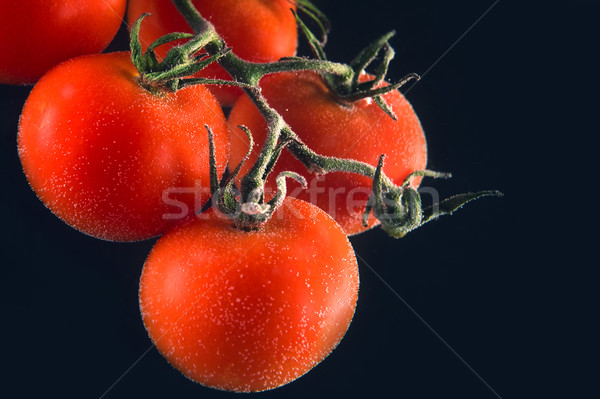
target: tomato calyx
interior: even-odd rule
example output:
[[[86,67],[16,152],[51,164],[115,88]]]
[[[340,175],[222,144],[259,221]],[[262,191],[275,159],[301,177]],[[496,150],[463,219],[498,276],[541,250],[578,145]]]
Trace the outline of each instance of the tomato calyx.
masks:
[[[383,229],[391,236],[395,238],[401,238],[409,232],[418,228],[428,222],[436,219],[440,216],[452,213],[471,201],[488,196],[504,196],[501,192],[494,190],[489,190],[472,193],[466,193],[457,195],[444,200],[429,207],[423,209],[420,196],[417,190],[411,186],[412,180],[417,177],[450,178],[451,174],[427,170],[415,171],[408,176],[400,186],[389,185],[382,171],[385,156],[381,155],[373,179],[372,192],[367,203],[363,217],[363,225],[368,227],[368,217],[372,211],[381,223]]]
[[[131,28],[130,39],[131,58],[140,75],[138,81],[142,87],[154,94],[159,95],[165,92],[173,92],[187,86],[201,84],[229,84],[243,87],[245,84],[232,81],[225,81],[216,79],[194,78],[189,77],[222,58],[231,51],[231,48],[222,47],[217,51],[210,55],[204,50],[205,46],[220,39],[214,30],[208,30],[198,35],[180,32],[171,33],[159,38],[149,45],[144,53],[139,37],[142,20],[150,15],[146,13],[139,17]],[[173,47],[168,51],[164,59],[159,61],[154,50],[159,46],[171,42],[185,39],[189,40],[183,44]]]
[[[384,84],[390,63],[396,54],[389,42],[395,34],[395,30],[385,34],[366,47],[352,60],[348,66],[352,72],[346,75],[323,73],[321,75],[324,82],[331,92],[335,100],[342,104],[348,104],[366,98],[371,98],[391,119],[396,120],[396,116],[381,95],[400,88],[412,80],[419,81],[421,77],[415,73],[409,73],[398,82],[391,84]],[[327,60],[324,48],[326,41],[326,35],[320,41],[296,14],[297,23],[308,42],[314,56],[318,59],[323,61]],[[381,62],[377,65],[375,73],[372,79],[364,80],[367,75],[366,70],[381,53]]]
[[[238,126],[248,137],[250,145],[245,156],[231,173],[221,182],[217,174],[214,137],[211,129],[206,125],[209,141],[210,165],[210,179],[213,207],[217,211],[234,220],[237,227],[246,231],[256,230],[271,217],[283,202],[287,193],[286,178],[296,179],[305,189],[307,184],[304,177],[294,172],[288,171],[281,172],[276,179],[277,191],[273,197],[266,200],[264,194],[264,186],[258,186],[243,197],[236,193],[234,183],[243,165],[250,156],[254,144],[250,130],[244,126]],[[285,145],[281,145],[276,149],[277,153],[268,168],[267,175],[272,169],[275,161]]]

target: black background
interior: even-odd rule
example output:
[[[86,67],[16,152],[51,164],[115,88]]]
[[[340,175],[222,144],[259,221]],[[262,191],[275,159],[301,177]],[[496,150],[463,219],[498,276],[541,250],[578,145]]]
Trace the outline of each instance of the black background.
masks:
[[[266,397],[302,398],[379,396],[417,398],[497,398],[511,398],[588,396],[594,379],[592,345],[586,340],[599,314],[594,296],[598,280],[589,272],[599,266],[594,253],[593,207],[596,196],[592,150],[598,102],[592,84],[599,32],[594,25],[600,10],[599,1],[570,1],[569,5],[501,0],[444,57],[440,58],[492,5],[493,1],[315,1],[334,23],[326,51],[332,60],[347,62],[366,43],[393,28],[398,32],[392,42],[397,54],[389,75],[393,81],[410,72],[426,73],[418,84],[404,89],[421,119],[429,141],[429,168],[454,173],[451,181],[427,181],[423,184],[436,187],[442,196],[483,189],[502,189],[503,199],[484,199],[396,241],[377,229],[351,239],[359,257],[361,286],[357,311],[347,335],[331,356],[299,380],[273,391],[257,394]],[[15,152],[18,115],[30,88],[0,86],[1,126],[0,164],[2,209],[0,294],[1,396],[34,398],[46,395],[74,398],[233,397],[228,393],[205,388],[184,378],[153,349],[140,320],[136,288],[143,263],[155,240],[127,244],[99,241],[76,232],[47,211],[28,186]],[[110,48],[123,50],[127,33],[124,28]]]

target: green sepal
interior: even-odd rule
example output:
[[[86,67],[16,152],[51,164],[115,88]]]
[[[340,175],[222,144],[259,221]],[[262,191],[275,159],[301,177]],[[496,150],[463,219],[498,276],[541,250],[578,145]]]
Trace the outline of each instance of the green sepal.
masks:
[[[149,45],[147,51],[153,51],[159,46],[173,41],[193,38],[194,36],[193,34],[181,32],[173,32],[175,33],[170,33],[158,38],[153,42]]]
[[[212,56],[206,57],[199,61],[187,62],[183,61],[169,66],[171,67],[165,71],[149,73],[144,76],[151,81],[165,81],[182,78],[184,77],[193,75],[212,63],[224,56],[231,49],[224,49],[223,51],[219,52]],[[175,56],[168,60],[165,58],[164,62],[174,62]]]
[[[270,207],[268,211],[265,215],[265,220],[268,220],[271,216],[283,202],[286,196],[287,192],[286,178],[291,178],[297,181],[301,184],[304,189],[307,185],[305,178],[297,173],[289,171],[283,171],[277,176],[276,181],[277,191],[275,195],[272,199],[268,201],[267,205]]]
[[[144,60],[142,46],[139,37],[139,33],[141,25],[142,20],[150,14],[148,13],[144,13],[135,21],[131,28],[130,37],[130,46],[131,58],[132,62],[138,71],[142,74],[148,70]]]
[[[395,52],[387,41],[382,48],[383,52],[383,58],[376,71],[375,75],[375,79],[371,81],[372,87],[370,88],[374,88],[384,81],[388,71],[389,65],[395,56]]]
[[[152,77],[152,74],[164,72],[168,69],[168,63],[163,63],[159,62],[154,51],[156,47],[176,40],[189,39],[196,37],[193,34],[178,32],[168,34],[159,38],[150,44],[145,52],[143,52],[141,42],[139,36],[142,21],[151,14],[145,13],[139,17],[131,27],[130,40],[130,46],[132,62],[136,67],[141,75],[152,80],[160,80]]]
[[[468,203],[477,199],[490,196],[495,197],[502,197],[504,194],[497,190],[488,190],[479,192],[459,194],[448,198],[438,203],[424,209],[423,220],[422,225],[443,215],[451,215]]]
[[[376,206],[380,207],[382,203],[380,197],[378,193],[382,192],[382,179],[383,175],[382,170],[384,162],[385,154],[382,154],[380,157],[372,179],[372,188],[371,193],[367,202],[363,216],[363,226],[366,227],[368,226],[368,219],[371,212]]]
[[[265,171],[262,177],[263,181],[266,181],[268,177],[272,171],[276,163],[280,156],[282,151],[291,141],[292,140],[285,140],[278,143],[278,144],[273,151],[272,155],[269,161],[266,166]]]
[[[211,194],[213,195],[218,192],[219,188],[219,181],[217,168],[216,163],[215,145],[214,140],[214,135],[210,127],[205,124],[204,126],[208,133],[209,149],[209,164],[210,184]]]
[[[316,23],[319,28],[321,34],[321,38],[320,42],[321,46],[325,46],[327,39],[327,35],[331,28],[331,24],[329,20],[323,12],[321,11],[308,0],[296,0],[295,2],[299,10],[300,10],[307,15]]]
[[[326,56],[323,47],[323,43],[320,42],[312,32],[306,25],[299,17],[295,11],[291,10],[296,20],[297,24],[307,41],[315,57],[320,60],[326,60]]]
[[[377,95],[378,96],[373,96],[373,100],[378,107],[382,110],[395,121],[397,121],[397,118],[395,114],[391,109],[389,106],[381,96]]]
[[[426,170],[419,170],[412,172],[406,177],[401,186],[401,187],[405,188],[410,186],[414,178],[419,177],[429,177],[439,179],[447,179],[452,178],[452,174],[447,172],[441,172],[429,170],[425,169]]]
[[[246,126],[240,125],[239,128],[247,135],[249,142],[249,146],[246,154],[229,176],[224,185],[223,190],[218,199],[221,210],[226,214],[232,215],[238,210],[238,203],[235,198],[234,183],[242,167],[249,158],[253,150],[254,142],[253,137],[250,131]]]
[[[355,72],[350,83],[350,91],[357,87],[359,78],[361,74],[371,63],[374,60],[381,50],[395,34],[395,30],[387,33],[366,47],[351,61],[349,65]]]
[[[403,79],[396,83],[372,89],[367,88],[371,83],[371,81],[361,83],[362,86],[358,85],[360,90],[353,93],[344,96],[340,96],[341,99],[345,101],[356,101],[364,98],[371,97],[379,96],[398,89],[403,86],[411,80],[420,80],[420,76],[415,73],[411,73],[406,75]]]

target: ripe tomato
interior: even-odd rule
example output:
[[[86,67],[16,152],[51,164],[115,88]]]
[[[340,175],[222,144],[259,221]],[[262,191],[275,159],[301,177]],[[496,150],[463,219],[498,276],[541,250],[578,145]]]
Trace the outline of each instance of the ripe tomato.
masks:
[[[400,184],[412,171],[425,169],[427,156],[426,141],[421,125],[412,107],[400,92],[392,91],[383,96],[397,117],[397,122],[387,115],[370,99],[363,99],[350,104],[339,104],[318,76],[312,72],[294,73],[281,73],[267,76],[261,80],[260,85],[268,103],[280,113],[293,130],[306,145],[317,153],[334,157],[351,158],[374,165],[382,153],[386,154],[384,172],[395,184]],[[330,214],[343,228],[347,234],[358,234],[366,229],[362,224],[362,217],[371,188],[371,179],[359,175],[337,172],[324,175],[309,174],[301,163],[285,149],[273,170],[272,177],[285,170],[294,171],[307,177],[308,188],[302,191],[295,181],[288,180],[288,195],[313,203]],[[231,155],[230,166],[236,165],[246,152],[248,147],[247,136],[234,127],[243,125],[250,128],[259,149],[266,137],[266,122],[247,96],[242,96],[235,104],[229,116],[231,143]],[[254,152],[242,171],[247,171],[256,159],[258,150]],[[372,216],[368,226],[373,227],[377,222]],[[274,180],[266,187],[274,190]],[[413,184],[417,185],[421,179],[414,179]]]
[[[345,334],[353,316],[358,294],[359,279],[357,263],[352,247],[340,226],[319,208],[297,199],[287,198],[271,219],[257,231],[243,231],[233,227],[231,221],[211,210],[187,224],[178,226],[161,237],[152,250],[142,271],[139,295],[143,321],[151,339],[164,357],[188,378],[207,386],[224,390],[250,392],[272,389],[292,381],[304,374],[325,358],[336,346]]]
[[[195,86],[160,96],[151,94],[137,83],[138,74],[126,52],[77,57],[67,61],[54,68],[41,79],[33,89],[24,107],[19,124],[18,149],[23,168],[32,188],[49,209],[71,226],[87,234],[107,240],[124,241],[140,240],[158,235],[174,222],[174,208],[169,204],[180,204],[182,217],[193,212],[195,198],[191,192],[197,184],[209,185],[208,135],[204,125],[211,126],[215,136],[218,170],[223,172],[228,156],[227,126],[218,102],[204,86]]]
[[[65,60],[76,56],[100,52],[106,48],[118,31],[125,13],[126,0],[65,0],[61,1],[33,0],[26,1],[0,0],[0,38],[0,55],[0,83],[11,84],[22,84],[33,83],[52,67]]]
[[[288,0],[193,0],[192,2],[202,15],[212,23],[217,31],[238,56],[248,61],[257,62],[266,62],[275,61],[282,57],[294,55],[297,47],[297,36],[296,23],[290,9],[295,9],[295,5]],[[144,12],[152,13],[142,24],[140,32],[140,39],[144,48],[159,37],[172,32],[191,32],[190,28],[170,0],[130,0],[127,13],[128,24],[132,24]],[[231,105],[242,92],[239,88],[227,86],[210,86],[211,90],[223,105]],[[210,65],[198,74],[198,76],[218,79],[231,80],[230,76],[216,63]],[[169,47],[169,45],[158,47],[157,54],[163,58]]]

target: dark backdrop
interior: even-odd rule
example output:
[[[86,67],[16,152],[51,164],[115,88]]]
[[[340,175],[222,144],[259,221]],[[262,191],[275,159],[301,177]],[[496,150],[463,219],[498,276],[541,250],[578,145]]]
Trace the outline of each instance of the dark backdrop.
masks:
[[[377,229],[351,239],[360,259],[361,287],[356,315],[347,335],[331,356],[302,378],[282,388],[259,395],[266,397],[311,398],[368,396],[420,398],[457,397],[463,398],[576,397],[589,393],[585,386],[595,376],[585,359],[594,360],[585,337],[598,314],[593,297],[596,280],[588,271],[598,266],[590,247],[597,233],[583,234],[583,223],[592,224],[594,184],[578,185],[577,176],[593,177],[587,142],[599,130],[593,122],[592,64],[599,34],[593,24],[600,8],[598,1],[573,1],[563,8],[558,4],[501,0],[473,27],[494,1],[316,1],[334,23],[327,50],[331,60],[346,61],[371,40],[393,28],[398,32],[392,42],[397,54],[389,76],[395,80],[412,71],[426,75],[406,93],[421,119],[428,138],[430,169],[454,172],[451,181],[425,181],[443,195],[483,189],[501,189],[506,195],[501,199],[483,199],[451,217],[445,217],[397,241]],[[15,149],[18,115],[30,88],[0,86],[1,126],[0,164],[2,209],[0,295],[1,373],[0,396],[33,398],[47,395],[68,398],[162,398],[233,398],[233,394],[207,389],[184,378],[153,349],[140,359],[151,345],[139,317],[136,288],[143,262],[155,240],[129,244],[104,242],[80,234],[48,212],[27,185]],[[128,33],[123,29],[110,49],[124,49]]]

